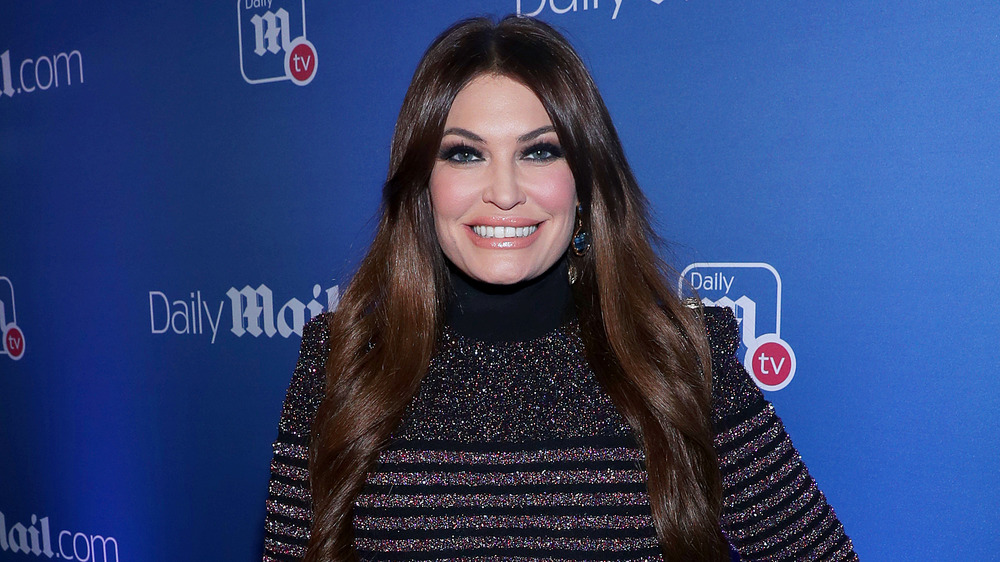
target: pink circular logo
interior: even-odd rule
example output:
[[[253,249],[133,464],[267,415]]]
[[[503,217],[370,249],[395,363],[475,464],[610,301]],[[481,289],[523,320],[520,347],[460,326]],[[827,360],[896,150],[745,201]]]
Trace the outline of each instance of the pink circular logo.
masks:
[[[754,346],[748,348],[744,363],[760,388],[771,391],[779,390],[788,385],[794,375],[796,363],[794,354],[790,346],[774,334],[770,334],[759,338]]]
[[[302,36],[291,43],[286,52],[285,61],[285,65],[286,75],[296,84],[302,86],[309,84],[316,75],[318,60],[316,49],[311,43]]]
[[[3,346],[4,350],[12,359],[17,360],[23,356],[25,348],[25,344],[23,334],[17,326],[9,325],[3,337]]]

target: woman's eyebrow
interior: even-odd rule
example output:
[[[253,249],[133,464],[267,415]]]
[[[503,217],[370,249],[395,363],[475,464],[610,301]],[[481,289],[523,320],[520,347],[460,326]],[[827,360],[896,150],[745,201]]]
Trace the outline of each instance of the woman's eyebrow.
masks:
[[[444,131],[443,136],[451,135],[455,135],[460,136],[479,143],[485,143],[485,140],[481,137],[470,131],[465,129],[456,127],[452,127]]]
[[[555,131],[554,126],[550,125],[546,125],[522,135],[518,137],[518,142],[523,143],[531,140],[546,133]]]

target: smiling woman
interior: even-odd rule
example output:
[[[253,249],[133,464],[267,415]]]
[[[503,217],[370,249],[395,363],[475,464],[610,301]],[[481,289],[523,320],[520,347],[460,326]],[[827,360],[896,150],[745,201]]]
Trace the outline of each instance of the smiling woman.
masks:
[[[415,72],[396,125],[379,226],[373,243],[335,311],[308,324],[279,425],[268,506],[265,560],[681,560],[727,560],[731,543],[745,560],[856,560],[851,543],[800,459],[774,412],[734,356],[739,340],[731,312],[687,307],[669,288],[673,281],[655,251],[647,209],[600,94],[577,54],[561,35],[542,22],[511,16],[497,23],[481,18],[456,24],[432,44]]]
[[[446,257],[465,274],[478,281],[495,284],[510,284],[535,278],[551,267],[567,250],[572,231],[577,200],[573,175],[562,153],[557,136],[542,102],[524,85],[504,76],[484,75],[473,80],[456,95],[447,119],[438,158],[432,170],[429,185],[437,238]]]

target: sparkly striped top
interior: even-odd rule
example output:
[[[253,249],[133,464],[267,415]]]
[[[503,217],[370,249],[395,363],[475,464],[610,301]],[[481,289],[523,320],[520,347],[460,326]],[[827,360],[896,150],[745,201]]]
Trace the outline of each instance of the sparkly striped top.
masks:
[[[586,362],[578,325],[574,321],[539,338],[518,343],[490,343],[469,339],[446,329],[419,390],[389,446],[381,452],[354,507],[355,548],[361,560],[660,560],[645,484],[644,455],[623,418],[601,388]],[[724,489],[723,530],[742,560],[857,560],[850,540],[794,448],[777,416],[734,356],[738,343],[736,321],[729,309],[707,309],[705,319],[713,356],[713,424]],[[323,393],[328,332],[324,321],[309,322],[304,333],[300,357],[284,405],[272,462],[265,534],[264,561],[297,561],[304,555],[310,531],[311,507],[307,465],[310,426]]]

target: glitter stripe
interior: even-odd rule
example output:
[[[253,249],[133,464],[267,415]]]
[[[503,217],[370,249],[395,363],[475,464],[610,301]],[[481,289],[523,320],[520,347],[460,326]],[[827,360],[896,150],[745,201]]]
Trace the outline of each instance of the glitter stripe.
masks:
[[[617,539],[554,538],[548,537],[504,537],[462,537],[439,539],[409,539],[395,540],[355,539],[356,548],[368,551],[396,552],[475,549],[513,549],[526,548],[539,551],[552,550],[566,550],[587,552],[592,551],[625,551],[654,548],[658,546],[655,538]]]
[[[605,448],[577,447],[565,449],[550,449],[534,451],[508,452],[439,451],[394,449],[383,452],[379,458],[379,462],[385,464],[418,463],[494,464],[514,464],[544,462],[618,461],[640,462],[645,460],[643,450],[627,447]]]
[[[726,491],[726,496],[725,500],[727,505],[737,505],[759,497],[763,498],[778,499],[773,497],[775,492],[777,483],[786,477],[790,476],[801,465],[789,463],[774,468],[772,472],[762,474],[760,479],[752,482],[747,483],[745,487]],[[797,478],[808,477],[808,474],[801,475]]]
[[[645,483],[647,472],[639,470],[576,470],[578,471],[524,472],[501,473],[439,472],[394,473],[374,472],[369,474],[366,484],[373,485],[392,485],[399,486],[422,485],[453,486],[499,486],[544,485],[598,484]]]
[[[266,502],[267,512],[279,514],[285,517],[307,521],[311,521],[312,514],[311,510],[281,502],[273,499],[268,499]]]
[[[715,436],[715,441],[718,448],[726,448],[731,442],[741,441],[749,433],[772,422],[776,415],[772,406],[769,402],[765,408],[749,420],[734,427]]]
[[[474,507],[560,506],[640,505],[648,505],[648,495],[644,493],[541,493],[537,494],[504,495],[484,494],[423,494],[402,496],[394,494],[362,494],[357,498],[356,505],[364,507],[412,507],[417,506],[437,508],[463,506]]]
[[[747,531],[740,533],[742,539],[755,541],[754,545],[747,548],[746,553],[751,554],[756,554],[762,557],[771,557],[777,553],[784,553],[786,558],[794,558],[795,553],[801,551],[808,544],[817,540],[830,527],[829,523],[823,524],[828,509],[825,504],[814,504],[810,509],[801,514],[795,513],[796,517],[790,512],[759,526],[757,532]],[[777,525],[780,521],[784,525]]]
[[[306,503],[311,502],[311,492],[308,486],[302,485],[292,485],[284,484],[276,480],[272,480],[269,486],[269,493],[274,496],[296,500]]]
[[[729,454],[723,455],[722,465],[727,466],[737,467],[742,464],[755,461],[757,457],[768,450],[782,440],[787,438],[783,427],[779,424],[773,424],[762,433],[756,435],[750,440],[740,444],[740,448]]]
[[[812,503],[818,501],[815,484],[811,480],[800,478],[797,485],[785,486],[779,493],[781,499],[766,507],[760,504],[753,505],[742,511],[724,515],[723,519],[734,536],[746,536],[760,533],[766,529],[768,525],[775,525],[783,518],[803,510]]]
[[[526,557],[522,556],[498,555],[490,555],[488,556],[435,558],[433,557],[419,558],[424,562],[537,562],[541,559],[537,556]],[[624,562],[662,562],[662,556],[647,556],[633,557],[639,553],[628,553],[631,555],[613,556],[608,556],[607,559]],[[551,557],[544,560],[559,560],[551,553],[545,553]],[[598,560],[605,559],[598,556]]]
[[[271,472],[282,477],[307,482],[309,477],[309,473],[307,468],[287,464],[274,460],[271,464]]]
[[[464,515],[457,516],[380,517],[364,516],[355,516],[355,528],[365,530],[437,529],[471,529],[506,528],[510,529],[545,528],[556,530],[564,530],[582,528],[639,529],[652,527],[651,515],[632,516],[612,515],[582,516],[578,515],[557,516],[535,515]]]
[[[300,558],[304,557],[306,549],[305,547],[298,545],[286,543],[275,539],[265,537],[265,551],[274,555],[282,555]]]
[[[843,528],[838,524],[837,531],[819,545],[816,549],[816,555],[809,558],[811,560],[827,560],[832,562],[836,562],[850,560],[857,560],[852,543],[843,533]]]
[[[773,472],[778,465],[798,464],[800,460],[789,439],[784,439],[776,443],[777,447],[762,456],[750,459],[744,468],[733,470],[729,462],[723,464],[728,469],[723,480],[723,487],[727,492],[733,489],[742,488],[751,482],[759,478],[761,472]]]
[[[287,443],[279,441],[274,443],[273,448],[275,454],[277,455],[295,459],[303,459],[308,458],[308,447],[301,445]]]
[[[792,560],[805,558],[804,554],[808,552],[807,548],[825,533],[831,530],[828,522],[822,525],[817,525],[815,520],[793,520],[793,525],[783,529],[776,535],[763,540],[757,539],[755,543],[746,546],[744,550],[749,558]]]
[[[307,522],[280,521],[273,519],[266,522],[265,530],[275,536],[281,536],[304,540],[308,540],[310,532]]]

